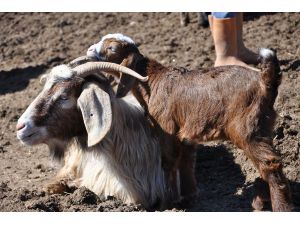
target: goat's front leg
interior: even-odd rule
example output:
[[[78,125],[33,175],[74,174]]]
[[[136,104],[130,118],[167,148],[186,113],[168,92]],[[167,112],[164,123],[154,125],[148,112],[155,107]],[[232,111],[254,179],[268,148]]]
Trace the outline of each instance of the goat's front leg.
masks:
[[[73,183],[74,179],[75,181],[75,176],[68,171],[64,171],[64,167],[59,173],[59,174],[52,179],[44,188],[44,191],[50,194],[62,194],[66,192],[70,189],[70,186],[74,186]],[[62,175],[63,174],[65,175]]]
[[[66,153],[66,155],[64,159],[64,165],[59,171],[57,175],[48,183],[44,189],[45,192],[52,194],[61,194],[68,191],[69,190],[71,186],[77,186],[76,182],[77,174],[77,169],[81,160],[82,155],[80,151],[75,149],[71,149],[70,151]]]
[[[168,189],[168,202],[172,204],[177,202],[180,201],[180,178],[179,171],[178,167],[180,154],[178,147],[177,149],[178,144],[180,144],[172,135],[168,135],[168,133],[173,134],[174,124],[173,122],[166,119],[165,121],[169,121],[169,123],[165,124],[164,130],[159,126],[157,126],[158,130],[158,132],[161,132],[160,146],[164,146],[162,150],[162,168],[163,168]]]
[[[270,203],[271,201],[270,196],[269,187],[268,183],[261,178],[257,178],[254,183],[255,192],[255,196],[252,202],[252,206],[255,210],[260,211],[264,210],[262,209],[270,208],[269,202]]]
[[[192,197],[193,199],[198,193],[197,183],[195,175],[196,157],[196,148],[193,146],[182,145],[180,146],[181,154],[179,163],[180,179],[181,195],[184,199],[188,200]]]

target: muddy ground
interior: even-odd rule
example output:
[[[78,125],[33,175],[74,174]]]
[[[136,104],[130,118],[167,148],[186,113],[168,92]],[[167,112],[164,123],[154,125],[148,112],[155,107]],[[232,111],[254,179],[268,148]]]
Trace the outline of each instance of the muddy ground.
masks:
[[[113,32],[121,32],[130,36],[140,45],[141,52],[158,60],[165,65],[182,66],[192,69],[212,66],[214,59],[214,49],[209,28],[198,28],[196,14],[192,14],[191,23],[185,27],[180,26],[178,13],[16,13],[0,13],[0,178],[0,211],[144,211],[142,207],[134,205],[126,205],[111,196],[103,200],[85,188],[81,188],[64,195],[48,195],[41,191],[42,187],[57,172],[57,165],[49,159],[47,146],[26,147],[20,144],[16,138],[15,128],[17,119],[42,88],[39,79],[42,73],[55,65],[66,62],[85,53],[88,46],[98,41],[100,36]],[[244,26],[244,37],[246,45],[255,51],[260,47],[271,47],[277,50],[283,73],[283,78],[276,104],[278,115],[274,137],[275,147],[282,156],[284,164],[284,172],[290,181],[293,192],[293,199],[296,211],[300,211],[300,94],[300,13],[269,13],[267,14],[246,14]],[[188,211],[252,211],[251,202],[254,191],[254,182],[258,175],[257,171],[243,153],[228,142],[211,144],[198,150],[197,172],[198,185],[200,193],[192,207],[180,209]]]

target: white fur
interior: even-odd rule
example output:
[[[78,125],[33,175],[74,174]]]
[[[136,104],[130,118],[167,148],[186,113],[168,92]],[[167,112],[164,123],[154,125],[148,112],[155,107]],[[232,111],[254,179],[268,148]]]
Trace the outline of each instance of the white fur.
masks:
[[[271,50],[266,48],[261,48],[259,52],[259,55],[264,58],[269,58],[274,57],[275,53]]]
[[[74,74],[70,67],[66,65],[62,64],[64,65],[60,65],[53,68],[50,73],[50,76],[57,77],[65,79],[71,78]]]
[[[68,153],[69,153],[68,161],[64,164],[69,167],[75,163],[79,163],[77,169],[75,178],[73,182],[76,186],[83,186],[88,188],[94,192],[98,195],[107,196],[114,196],[122,200],[126,203],[131,203],[135,202],[139,200],[139,198],[135,197],[130,193],[128,193],[128,189],[126,186],[126,180],[124,183],[124,177],[121,177],[118,171],[118,166],[111,163],[111,156],[107,153],[112,149],[100,149],[104,151],[100,153],[95,149],[92,151],[88,151],[82,150],[74,143],[70,148]]]
[[[130,104],[131,104],[139,108],[143,108],[142,107],[135,97],[131,94],[126,95],[124,98],[123,96],[123,100]]]
[[[68,79],[73,77],[74,75],[74,73],[71,68],[67,65],[63,64],[55,67],[51,70],[49,74],[46,75],[47,80],[45,84],[45,89],[50,89],[53,84],[59,81]],[[43,76],[42,79],[44,78]]]
[[[135,44],[135,43],[131,38],[120,33],[115,33],[113,34],[108,34],[102,37],[101,41],[103,41],[107,39],[114,38],[117,40],[123,41],[127,42],[131,44]]]
[[[102,37],[102,39],[98,43],[91,46],[89,48],[87,52],[87,56],[95,56],[99,58],[99,55],[103,45],[103,42],[107,39],[113,38],[120,41],[124,41],[129,43],[135,45],[135,43],[131,38],[120,33],[115,33],[113,34],[108,34]]]
[[[69,177],[72,173],[70,184],[74,184],[79,187],[84,186],[96,193],[105,196],[112,195],[122,200],[127,203],[139,203],[148,208],[152,206],[159,200],[162,205],[166,202],[167,194],[164,173],[161,164],[161,152],[158,139],[152,134],[150,126],[141,107],[129,102],[135,102],[129,97],[128,102],[122,99],[112,99],[113,120],[110,132],[106,135],[102,141],[92,148],[82,147],[85,141],[78,138],[71,140],[65,153],[64,164],[58,175],[63,174]],[[63,177],[57,179],[65,179]]]
[[[18,120],[18,124],[23,124],[24,126],[25,127],[17,131],[17,137],[23,144],[27,144],[29,145],[38,141],[37,139],[42,139],[46,137],[47,135],[47,129],[44,127],[36,127],[33,122],[32,118],[36,112],[35,106],[40,99],[40,98],[43,94],[43,92],[36,97],[36,98],[28,107]],[[28,140],[27,141],[27,137],[35,132],[35,135]]]

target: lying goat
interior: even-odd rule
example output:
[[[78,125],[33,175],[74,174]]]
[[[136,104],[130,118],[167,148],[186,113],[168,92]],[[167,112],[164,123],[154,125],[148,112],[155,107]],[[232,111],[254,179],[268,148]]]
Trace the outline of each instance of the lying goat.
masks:
[[[163,163],[169,176],[174,179],[173,173],[179,167],[181,184],[181,195],[187,195],[196,191],[196,184],[194,174],[195,161],[194,150],[186,146],[219,139],[227,139],[244,151],[258,169],[263,180],[268,183],[273,211],[288,211],[292,209],[290,192],[288,183],[282,171],[282,163],[279,156],[274,153],[272,142],[272,133],[276,115],[273,106],[281,80],[281,74],[277,58],[274,52],[268,49],[261,49],[260,54],[262,65],[261,73],[241,66],[226,66],[211,68],[195,71],[166,67],[157,62],[142,55],[132,39],[121,34],[110,34],[103,37],[101,41],[89,48],[87,55],[102,61],[114,62],[130,68],[145,77],[149,77],[148,82],[143,83],[122,73],[117,93],[120,98],[131,90],[137,99],[150,115],[156,125],[160,129],[172,139],[174,144],[171,150],[168,145],[164,146]],[[264,199],[260,195],[255,198],[253,206],[261,210]]]
[[[163,172],[161,166],[161,154],[157,138],[152,132],[151,127],[144,114],[143,109],[130,99],[124,100],[115,98],[114,93],[104,76],[91,76],[90,69],[80,65],[72,69],[68,65],[55,66],[47,76],[47,80],[42,91],[19,119],[17,125],[17,137],[23,144],[32,145],[44,143],[48,145],[55,158],[63,159],[64,164],[53,181],[47,186],[46,190],[51,193],[63,193],[68,186],[84,186],[100,195],[112,195],[128,203],[139,203],[148,209],[157,206],[163,207],[166,197],[166,189]],[[100,71],[123,71],[135,75],[140,79],[145,80],[127,68],[105,63],[100,65]]]

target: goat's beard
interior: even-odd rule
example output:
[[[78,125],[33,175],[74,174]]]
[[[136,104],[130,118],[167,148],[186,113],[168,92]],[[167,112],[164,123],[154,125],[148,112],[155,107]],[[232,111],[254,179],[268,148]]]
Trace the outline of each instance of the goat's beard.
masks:
[[[66,141],[61,140],[57,139],[50,139],[52,140],[45,144],[49,145],[48,146],[50,151],[50,155],[54,160],[58,160],[61,161],[64,156],[64,154],[67,148],[68,142]]]

